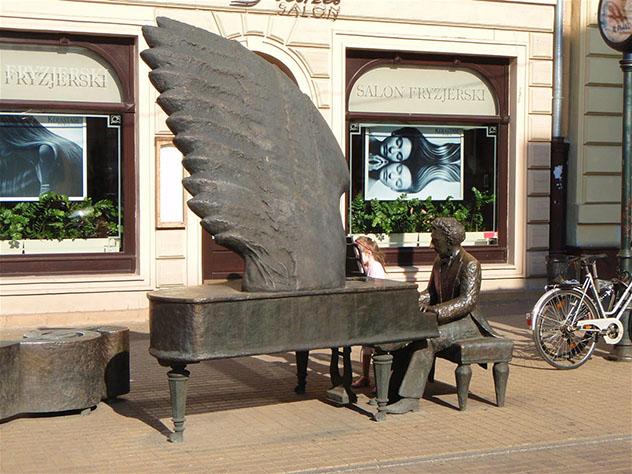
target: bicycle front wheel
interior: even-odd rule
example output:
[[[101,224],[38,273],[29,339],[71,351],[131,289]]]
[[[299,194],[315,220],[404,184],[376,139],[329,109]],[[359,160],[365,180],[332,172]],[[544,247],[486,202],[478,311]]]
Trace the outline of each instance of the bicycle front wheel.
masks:
[[[584,297],[582,302],[582,294],[579,290],[567,289],[554,289],[544,296],[536,306],[536,310],[534,314],[534,338],[536,349],[546,362],[557,369],[574,369],[584,364],[590,357],[595,349],[597,337],[596,333],[577,329],[575,325],[570,323],[586,319],[594,319],[598,317],[598,313],[591,299]],[[569,321],[572,317],[573,321]]]

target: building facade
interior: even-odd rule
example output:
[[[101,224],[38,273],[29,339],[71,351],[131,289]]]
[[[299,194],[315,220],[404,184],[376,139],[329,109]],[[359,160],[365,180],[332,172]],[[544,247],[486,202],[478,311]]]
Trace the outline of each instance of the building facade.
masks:
[[[352,186],[340,204],[347,231],[391,234],[385,246],[389,278],[426,283],[432,258],[421,222],[402,225],[383,215],[397,213],[397,195],[408,194],[398,202],[407,209],[433,203],[433,212],[458,212],[469,225],[468,245],[483,264],[484,289],[511,289],[541,286],[549,243],[550,159],[554,0],[506,1],[438,0],[359,0],[183,0],[51,1],[3,2],[0,36],[1,73],[0,118],[5,131],[0,191],[5,235],[0,260],[1,326],[9,326],[145,319],[147,307],[146,292],[157,288],[201,284],[205,278],[224,278],[240,271],[239,258],[214,244],[185,205],[187,197],[179,184],[183,174],[177,153],[139,53],[147,47],[140,30],[161,15],[183,21],[238,42],[285,72],[312,101],[330,126],[349,162]],[[617,182],[614,143],[620,140],[620,126],[607,138],[579,137],[582,168],[572,172],[590,181],[588,188],[576,188],[571,198],[582,202],[571,216],[579,223],[576,242],[615,243],[581,227],[588,220],[614,232],[614,196],[591,192],[594,180]],[[389,159],[384,144],[399,139],[447,162],[436,178],[418,188],[389,182],[383,177],[385,167],[409,168],[412,181],[414,153]],[[599,87],[582,104],[582,121],[594,119],[592,104],[602,103],[599,94],[621,94],[617,86],[593,77]],[[594,147],[611,147],[607,176],[590,168],[597,166]],[[39,194],[51,191],[62,194],[48,198],[50,209],[32,208]],[[618,120],[608,108],[599,119],[603,125]],[[371,199],[391,204],[371,209]],[[574,122],[571,135],[585,128]],[[596,58],[610,60],[600,48]],[[592,62],[591,51],[579,53]],[[583,22],[591,33],[595,23]]]
[[[598,22],[598,0],[573,2],[568,25],[571,50],[569,65],[571,78],[569,102],[568,141],[570,145],[569,162],[569,186],[567,232],[567,246],[577,254],[577,249],[590,249],[594,252],[605,251],[613,255],[620,246],[621,201],[622,143],[623,74],[619,64],[622,54],[608,47],[600,36]]]

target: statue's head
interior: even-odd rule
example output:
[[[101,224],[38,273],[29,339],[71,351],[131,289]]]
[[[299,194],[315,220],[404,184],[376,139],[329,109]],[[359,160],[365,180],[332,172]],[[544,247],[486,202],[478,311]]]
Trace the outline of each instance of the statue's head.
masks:
[[[455,218],[449,217],[441,217],[434,220],[431,225],[432,229],[432,245],[436,252],[442,257],[446,257],[452,255],[455,249],[459,247],[461,243],[465,240],[465,230],[462,224],[458,222]]]

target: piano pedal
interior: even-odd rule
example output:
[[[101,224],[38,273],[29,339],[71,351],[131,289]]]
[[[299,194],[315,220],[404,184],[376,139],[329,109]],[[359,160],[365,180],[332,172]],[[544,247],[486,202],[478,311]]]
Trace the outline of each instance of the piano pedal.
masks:
[[[326,399],[334,404],[342,406],[347,405],[353,404],[357,402],[357,397],[350,389],[346,389],[342,384],[337,386],[333,387],[326,392]]]

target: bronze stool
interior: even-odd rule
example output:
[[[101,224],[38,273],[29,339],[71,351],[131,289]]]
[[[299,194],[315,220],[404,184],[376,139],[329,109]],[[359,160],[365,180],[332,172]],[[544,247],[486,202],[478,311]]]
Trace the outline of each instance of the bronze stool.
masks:
[[[513,343],[510,339],[493,337],[481,337],[479,338],[465,339],[456,342],[451,346],[437,353],[436,357],[452,361],[457,364],[455,372],[459,409],[465,411],[467,403],[470,382],[472,373],[470,364],[479,364],[485,368],[488,363],[493,363],[493,374],[496,396],[496,405],[501,408],[504,404],[509,371],[508,363],[512,360]],[[429,377],[430,382],[434,380],[434,364]]]

